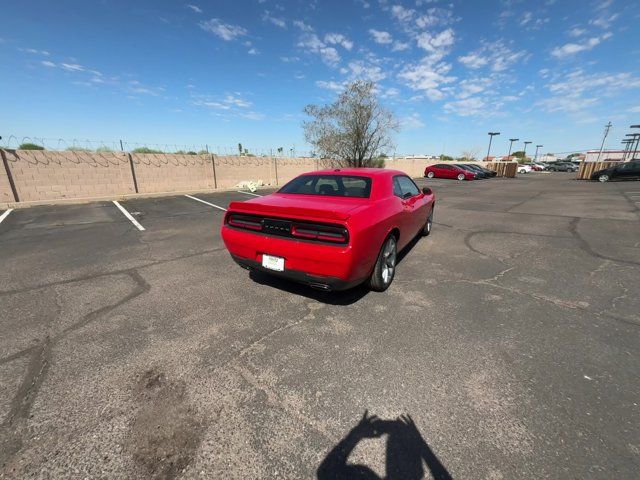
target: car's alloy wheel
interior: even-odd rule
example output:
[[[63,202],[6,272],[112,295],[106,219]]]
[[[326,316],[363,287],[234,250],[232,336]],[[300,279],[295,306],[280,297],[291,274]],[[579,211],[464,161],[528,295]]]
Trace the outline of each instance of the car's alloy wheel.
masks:
[[[459,181],[463,181],[465,179],[465,175],[461,173],[459,174],[458,174],[457,178]]]
[[[427,221],[423,228],[422,233],[423,236],[428,236],[431,232],[433,225],[433,221],[434,209],[433,207],[427,219]]]
[[[430,178],[434,178],[435,175],[434,172],[428,172],[427,177]]]
[[[373,271],[368,283],[370,288],[375,291],[381,292],[387,289],[393,280],[395,272],[397,257],[397,243],[394,235],[389,235],[385,241],[379,254]]]
[[[609,176],[605,174],[598,176],[598,180],[603,183],[608,182],[609,180]]]

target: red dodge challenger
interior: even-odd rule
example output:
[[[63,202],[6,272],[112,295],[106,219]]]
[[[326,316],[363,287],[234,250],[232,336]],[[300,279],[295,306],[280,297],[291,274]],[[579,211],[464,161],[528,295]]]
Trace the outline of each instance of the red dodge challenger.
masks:
[[[224,243],[235,261],[244,268],[259,270],[300,282],[322,290],[345,290],[366,281],[372,290],[383,291],[388,288],[394,277],[398,252],[419,234],[428,235],[432,228],[435,199],[431,189],[425,188],[421,191],[410,177],[400,171],[372,168],[326,170],[303,174],[292,180],[275,193],[243,202],[232,202],[225,216],[221,232]]]

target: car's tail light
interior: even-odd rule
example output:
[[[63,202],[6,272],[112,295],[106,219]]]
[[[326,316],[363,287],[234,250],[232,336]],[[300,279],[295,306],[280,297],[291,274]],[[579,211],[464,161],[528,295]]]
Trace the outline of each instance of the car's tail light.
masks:
[[[294,223],[291,230],[291,236],[304,239],[340,243],[348,243],[348,232],[345,227],[323,225],[319,224]]]
[[[263,227],[261,219],[256,217],[247,216],[236,214],[229,214],[226,219],[226,223],[234,227],[252,230],[257,231],[261,231]]]

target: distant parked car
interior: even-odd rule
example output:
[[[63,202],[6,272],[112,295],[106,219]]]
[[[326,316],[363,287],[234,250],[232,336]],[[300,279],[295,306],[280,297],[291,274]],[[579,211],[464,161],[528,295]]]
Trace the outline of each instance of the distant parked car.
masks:
[[[477,169],[473,166],[468,164],[457,164],[457,166],[463,169],[475,174],[477,179],[482,179],[489,178],[489,174],[488,176],[483,170]]]
[[[465,166],[471,169],[475,172],[477,172],[483,175],[484,177],[482,178],[489,178],[497,176],[497,172],[490,170],[484,168],[479,165],[473,164],[464,164],[461,166]]]
[[[631,161],[594,172],[591,176],[591,180],[597,180],[601,182],[607,182],[611,180],[640,180],[640,161]]]
[[[549,172],[550,171],[563,172],[575,172],[578,170],[578,166],[570,162],[556,162],[552,164],[548,167]]]
[[[545,166],[541,164],[537,163],[535,163],[531,165],[532,170],[537,171],[541,171],[545,170]]]
[[[424,172],[424,176],[430,178],[442,178],[457,179],[461,181],[466,180],[473,180],[476,178],[476,174],[460,167],[456,164],[437,164],[435,165],[427,166]]]
[[[517,173],[523,174],[528,173],[532,171],[532,167],[530,165],[524,164],[520,164],[517,169]]]

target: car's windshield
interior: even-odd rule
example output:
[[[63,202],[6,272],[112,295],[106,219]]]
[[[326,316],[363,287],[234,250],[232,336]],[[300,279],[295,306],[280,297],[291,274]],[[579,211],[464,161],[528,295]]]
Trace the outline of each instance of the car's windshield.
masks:
[[[371,191],[372,180],[368,177],[345,175],[304,175],[294,179],[279,190],[279,193],[311,195],[320,195],[344,197],[369,198]]]

